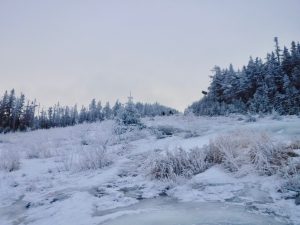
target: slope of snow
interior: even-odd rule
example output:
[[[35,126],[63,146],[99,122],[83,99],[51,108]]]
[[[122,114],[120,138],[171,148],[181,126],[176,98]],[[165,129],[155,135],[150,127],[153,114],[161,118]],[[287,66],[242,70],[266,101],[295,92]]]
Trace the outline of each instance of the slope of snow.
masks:
[[[271,224],[270,215],[276,219],[279,224],[300,224],[300,206],[296,206],[293,199],[289,198],[289,193],[279,193],[278,189],[283,183],[282,178],[275,176],[260,176],[253,174],[242,177],[237,177],[217,166],[211,168],[189,179],[167,182],[152,180],[147,175],[147,162],[153,155],[167,150],[171,151],[179,147],[187,150],[196,147],[201,147],[218,135],[237,130],[252,130],[256,132],[268,132],[275,138],[281,141],[287,142],[300,137],[300,119],[296,117],[285,117],[280,121],[269,118],[260,118],[256,123],[249,123],[237,116],[229,117],[208,117],[174,116],[149,119],[143,121],[147,128],[140,131],[134,131],[121,135],[114,134],[114,121],[107,121],[100,123],[84,124],[71,127],[12,134],[0,135],[0,151],[9,150],[17,151],[21,159],[20,169],[12,172],[0,171],[0,224],[7,225],[13,224],[60,225],[76,224],[80,225],[93,224],[122,224],[118,218],[123,218],[133,223],[127,215],[141,215],[140,220],[146,222],[144,218],[158,216],[157,211],[146,214],[160,204],[161,199],[172,199],[164,203],[165,216],[174,214],[179,209],[178,213],[183,216],[185,208],[199,206],[205,212],[227,208],[223,215],[213,222],[209,219],[200,221],[213,224],[217,224],[226,217],[241,215],[249,218],[249,224],[253,224],[262,216]],[[94,169],[77,169],[82,152],[105,147],[107,160],[112,162],[102,168]],[[194,224],[197,212],[193,211],[190,215],[192,220],[181,224]],[[151,207],[146,206],[152,198],[156,200],[150,203]],[[211,204],[205,208],[203,203]]]

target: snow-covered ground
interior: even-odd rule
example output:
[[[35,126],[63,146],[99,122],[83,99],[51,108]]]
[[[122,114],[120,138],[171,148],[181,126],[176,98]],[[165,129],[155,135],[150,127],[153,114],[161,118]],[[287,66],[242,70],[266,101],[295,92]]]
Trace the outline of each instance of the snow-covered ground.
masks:
[[[265,132],[278,141],[288,143],[300,138],[300,119],[296,117],[285,117],[280,120],[268,118],[260,118],[255,122],[247,122],[242,116],[222,117],[197,117],[180,115],[169,117],[159,117],[143,120],[146,128],[117,135],[114,131],[115,125],[113,121],[106,121],[101,123],[85,124],[64,128],[59,128],[22,133],[0,134],[0,152],[2,156],[11,151],[16,158],[20,156],[20,169],[10,172],[0,169],[0,225],[22,224],[39,225],[63,225],[122,224],[139,225],[158,224],[162,225],[221,224],[300,224],[300,206],[295,205],[294,191],[279,191],[286,179],[276,175],[266,176],[250,173],[242,176],[228,171],[219,165],[211,167],[204,172],[191,177],[167,181],[151,179],[149,172],[149,161],[166,151],[173,151],[179,148],[186,150],[202,147],[218,135],[239,132]]]

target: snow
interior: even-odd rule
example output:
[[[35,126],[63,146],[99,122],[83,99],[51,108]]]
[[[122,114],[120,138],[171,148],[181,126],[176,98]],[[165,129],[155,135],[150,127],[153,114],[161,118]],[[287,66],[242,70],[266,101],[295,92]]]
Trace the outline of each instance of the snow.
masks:
[[[208,144],[209,140],[219,135],[235,131],[241,132],[251,130],[257,132],[268,132],[272,137],[287,143],[292,140],[300,138],[300,119],[296,117],[283,117],[280,121],[269,118],[258,118],[257,122],[250,123],[240,120],[240,116],[224,117],[200,117],[176,115],[177,116],[148,118],[142,121],[147,128],[122,135],[115,135],[113,131],[115,125],[113,121],[107,121],[99,123],[83,124],[65,128],[55,128],[24,133],[0,134],[0,153],[6,149],[12,149],[19,152],[20,158],[20,169],[12,172],[0,170],[0,224],[6,225],[15,224],[46,225],[54,224],[61,225],[76,224],[80,225],[93,224],[137,224],[141,225],[154,224],[168,225],[183,224],[187,225],[198,224],[300,224],[300,206],[296,206],[293,199],[288,196],[294,193],[281,193],[277,191],[284,181],[280,176],[260,176],[251,173],[244,176],[237,176],[228,172],[219,166],[215,166],[189,179],[184,178],[168,182],[153,180],[147,175],[147,162],[152,156],[165,151],[172,151],[180,147],[187,150]],[[84,150],[102,147],[106,148],[107,156],[112,163],[94,170],[82,169],[78,170],[65,166],[70,163],[71,156],[77,156]],[[153,131],[166,129],[171,129],[172,134],[163,136]]]

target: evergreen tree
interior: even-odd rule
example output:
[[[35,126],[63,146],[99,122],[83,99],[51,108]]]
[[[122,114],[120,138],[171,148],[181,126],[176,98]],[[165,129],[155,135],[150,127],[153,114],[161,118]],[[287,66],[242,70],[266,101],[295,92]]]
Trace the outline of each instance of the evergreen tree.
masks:
[[[13,127],[14,118],[13,111],[15,107],[16,102],[15,91],[16,90],[12,89],[9,96],[8,101],[7,107],[6,110],[8,118],[8,119],[7,123],[8,121],[7,127],[8,125],[9,129],[12,129]]]
[[[280,52],[281,52],[278,41],[278,37],[274,37],[275,46],[275,50],[277,59],[277,63],[280,64],[281,60],[280,59]]]
[[[122,104],[117,100],[115,104],[112,108],[112,111],[114,118],[117,117],[117,116],[122,108]]]
[[[248,64],[240,71],[234,71],[232,64],[226,69],[215,67],[213,71],[214,72],[210,86],[209,86],[207,95],[199,101],[192,104],[186,111],[193,112],[198,115],[225,115],[229,113],[245,113],[249,112],[258,113],[270,113],[274,110],[281,114],[300,114],[300,50],[299,43],[292,42],[290,51],[284,46],[282,56],[277,37],[274,38],[275,44],[275,51],[267,55],[265,62],[258,58],[254,60],[250,57]]]
[[[119,112],[117,119],[118,123],[122,125],[129,126],[135,125],[139,125],[141,124],[140,117],[134,103],[133,104],[133,99],[130,94],[130,97],[128,97],[128,101],[126,104],[125,108]]]
[[[103,109],[103,112],[104,118],[108,120],[111,119],[112,119],[112,117],[113,113],[111,107],[110,109],[110,105],[108,101]]]
[[[97,109],[97,118],[99,121],[103,121],[104,119],[103,111],[101,103],[101,101],[98,101],[96,111]]]
[[[85,107],[83,105],[80,111],[79,118],[79,123],[82,123],[88,120],[88,115]]]
[[[22,95],[16,100],[16,104],[14,109],[13,110],[13,121],[12,128],[14,131],[20,128],[20,122],[22,118],[21,119],[22,115],[24,106],[25,98],[24,94],[20,94]]]
[[[97,119],[97,113],[96,100],[94,99],[93,98],[89,106],[88,119],[89,122],[95,122]]]
[[[9,121],[8,108],[8,99],[9,99],[7,91],[5,91],[4,95],[1,102],[0,115],[0,120],[1,124],[0,125],[2,129],[5,129],[8,125]]]
[[[72,113],[71,125],[74,125],[78,123],[79,118],[78,109],[77,111],[77,106],[76,104],[73,108]]]

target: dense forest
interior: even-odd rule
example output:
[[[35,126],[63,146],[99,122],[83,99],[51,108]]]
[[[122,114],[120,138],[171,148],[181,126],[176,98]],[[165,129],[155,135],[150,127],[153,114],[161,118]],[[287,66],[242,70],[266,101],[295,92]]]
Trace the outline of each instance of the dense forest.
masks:
[[[265,60],[250,57],[249,63],[240,70],[235,70],[231,64],[226,70],[216,66],[213,71],[212,80],[207,92],[203,91],[204,96],[200,101],[196,102],[189,106],[186,112],[192,112],[197,115],[225,115],[231,113],[251,113],[268,114],[274,112],[283,115],[295,115],[300,114],[300,44],[293,41],[289,50],[286,46],[282,49],[278,45],[278,40],[275,36],[274,40],[275,44],[275,50],[268,54]]]
[[[119,116],[124,116],[124,111],[126,112],[126,106],[118,101],[111,107],[108,101],[103,107],[100,101],[92,100],[88,107],[82,106],[80,110],[77,109],[77,105],[72,107],[66,106],[62,106],[58,103],[52,107],[45,109],[40,107],[40,105],[35,101],[26,101],[24,93],[17,97],[14,90],[11,90],[9,94],[6,90],[0,102],[0,133],[19,130],[22,131],[38,129],[46,129],[54,127],[64,127],[86,122],[93,122],[113,119]],[[135,113],[138,117],[155,116],[159,115],[166,116],[178,113],[175,109],[161,105],[157,103],[153,104],[146,104],[138,102],[133,105]]]

